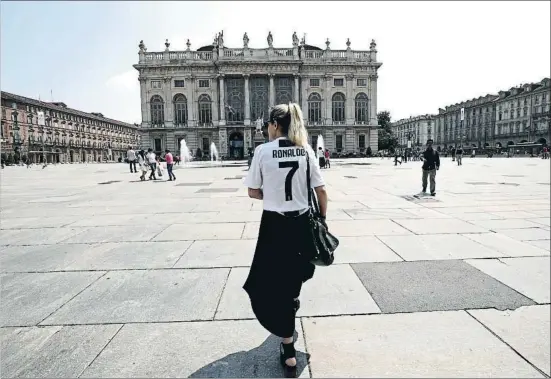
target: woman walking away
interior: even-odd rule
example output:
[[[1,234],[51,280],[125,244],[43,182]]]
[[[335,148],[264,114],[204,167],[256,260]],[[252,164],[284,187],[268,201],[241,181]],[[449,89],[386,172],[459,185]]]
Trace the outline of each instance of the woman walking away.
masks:
[[[331,167],[330,162],[330,153],[328,149],[325,149],[325,154],[324,152],[325,158],[325,164],[326,168],[330,168]]]
[[[269,142],[258,146],[255,150],[248,175],[245,181],[249,196],[254,199],[263,200],[263,210],[255,253],[248,277],[243,287],[248,294],[251,302],[252,309],[261,325],[274,335],[283,338],[280,348],[280,359],[285,372],[285,377],[297,377],[296,352],[294,346],[295,316],[300,306],[299,297],[302,284],[313,277],[315,266],[300,255],[307,245],[309,232],[308,213],[309,206],[307,173],[310,173],[310,187],[314,189],[319,200],[321,217],[325,220],[327,205],[327,195],[315,152],[307,143],[307,134],[299,104],[279,104],[270,111],[268,125]]]
[[[319,147],[317,152],[317,156],[319,161],[319,167],[322,168],[326,168],[325,161],[325,155],[323,150],[322,147]]]
[[[152,180],[156,180],[155,172],[157,167],[156,155],[150,147],[148,150],[147,157],[146,155],[151,171],[151,172],[149,176],[149,180],[154,179]]]
[[[143,182],[145,179],[145,174],[147,173],[148,169],[148,167],[146,161],[145,154],[143,150],[139,150],[137,158],[139,167],[141,175],[140,174],[140,178]]]

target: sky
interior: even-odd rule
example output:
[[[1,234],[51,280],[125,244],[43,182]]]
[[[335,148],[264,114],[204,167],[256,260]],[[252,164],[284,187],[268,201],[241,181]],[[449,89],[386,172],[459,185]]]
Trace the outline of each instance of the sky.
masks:
[[[330,38],[332,50],[346,49],[346,39],[350,38],[352,49],[368,50],[371,38],[377,41],[378,58],[383,64],[378,73],[378,111],[389,110],[393,120],[428,113],[437,113],[439,108],[529,82],[538,82],[551,75],[550,1],[395,2],[295,2],[179,2],[51,1],[31,2],[1,1],[0,6],[0,82],[2,90],[45,101],[63,101],[70,107],[89,112],[101,112],[107,117],[133,123],[141,123],[138,73],[131,65],[138,63],[138,42],[143,39],[149,51],[164,51],[164,39],[169,39],[171,50],[185,50],[187,38],[192,44],[192,50],[211,43],[216,33],[224,30],[224,46],[241,48],[243,33],[249,34],[249,48],[265,48],[268,31],[272,31],[275,47],[290,47],[294,30],[301,37],[306,33],[306,43],[324,48],[326,39]]]

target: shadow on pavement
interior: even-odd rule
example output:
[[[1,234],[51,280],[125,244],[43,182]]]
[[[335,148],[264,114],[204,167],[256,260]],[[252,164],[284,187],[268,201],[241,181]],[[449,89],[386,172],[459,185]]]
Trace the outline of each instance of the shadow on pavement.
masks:
[[[242,351],[230,354],[201,368],[189,376],[189,378],[272,378],[283,377],[283,369],[280,364],[279,357],[279,346],[281,339],[271,334],[261,345],[248,351]],[[297,351],[297,376],[300,376],[307,365],[308,358],[308,354]],[[295,340],[297,335],[295,332]]]

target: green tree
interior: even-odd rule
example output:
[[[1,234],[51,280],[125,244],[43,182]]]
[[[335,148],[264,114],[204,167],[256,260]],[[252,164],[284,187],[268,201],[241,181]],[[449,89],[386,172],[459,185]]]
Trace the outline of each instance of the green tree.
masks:
[[[382,111],[377,114],[379,128],[378,133],[378,150],[387,150],[393,152],[398,144],[397,138],[393,134],[390,123],[391,123],[391,117],[390,112],[386,111]]]

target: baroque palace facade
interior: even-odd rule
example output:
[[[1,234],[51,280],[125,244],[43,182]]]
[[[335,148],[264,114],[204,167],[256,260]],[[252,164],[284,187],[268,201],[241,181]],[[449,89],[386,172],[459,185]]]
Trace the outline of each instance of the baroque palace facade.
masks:
[[[507,91],[500,91],[497,95],[491,94],[456,104],[440,108],[438,114],[412,117],[392,123],[392,127],[400,147],[407,147],[410,140],[412,146],[424,145],[427,138],[434,138],[435,147],[442,149],[460,145],[469,148],[483,148],[494,147],[499,148],[520,143],[532,142],[544,145],[549,144],[551,139],[549,126],[550,120],[551,87],[549,77],[540,82],[527,84],[511,88]],[[426,138],[416,138],[421,135],[426,136]]]
[[[372,40],[369,51],[352,50],[348,39],[346,50],[331,50],[329,39],[324,50],[307,44],[304,38],[300,42],[295,32],[292,36],[292,48],[274,48],[272,33],[267,34],[267,48],[255,49],[248,47],[249,39],[245,32],[242,49],[224,47],[223,32],[216,36],[213,43],[193,51],[188,39],[186,51],[169,51],[170,43],[166,40],[164,52],[148,52],[142,40],[139,46],[139,63],[133,66],[139,73],[141,96],[142,123],[140,128],[142,148],[150,148],[159,153],[167,149],[178,151],[182,138],[193,153],[199,148],[204,155],[209,152],[211,143],[215,144],[221,157],[241,158],[248,150],[265,141],[259,126],[268,119],[270,106],[282,103],[296,102],[301,105],[312,145],[316,147],[317,135],[323,135],[326,148],[342,153],[363,152],[369,147],[376,153],[378,144],[377,119],[377,71],[381,64],[376,57],[376,44]]]
[[[63,102],[45,102],[1,91],[1,149],[2,155],[18,155],[22,158],[26,156],[31,163],[74,163],[111,161],[125,158],[128,146],[140,146],[138,126],[107,118],[100,113],[88,113],[69,108]]]

